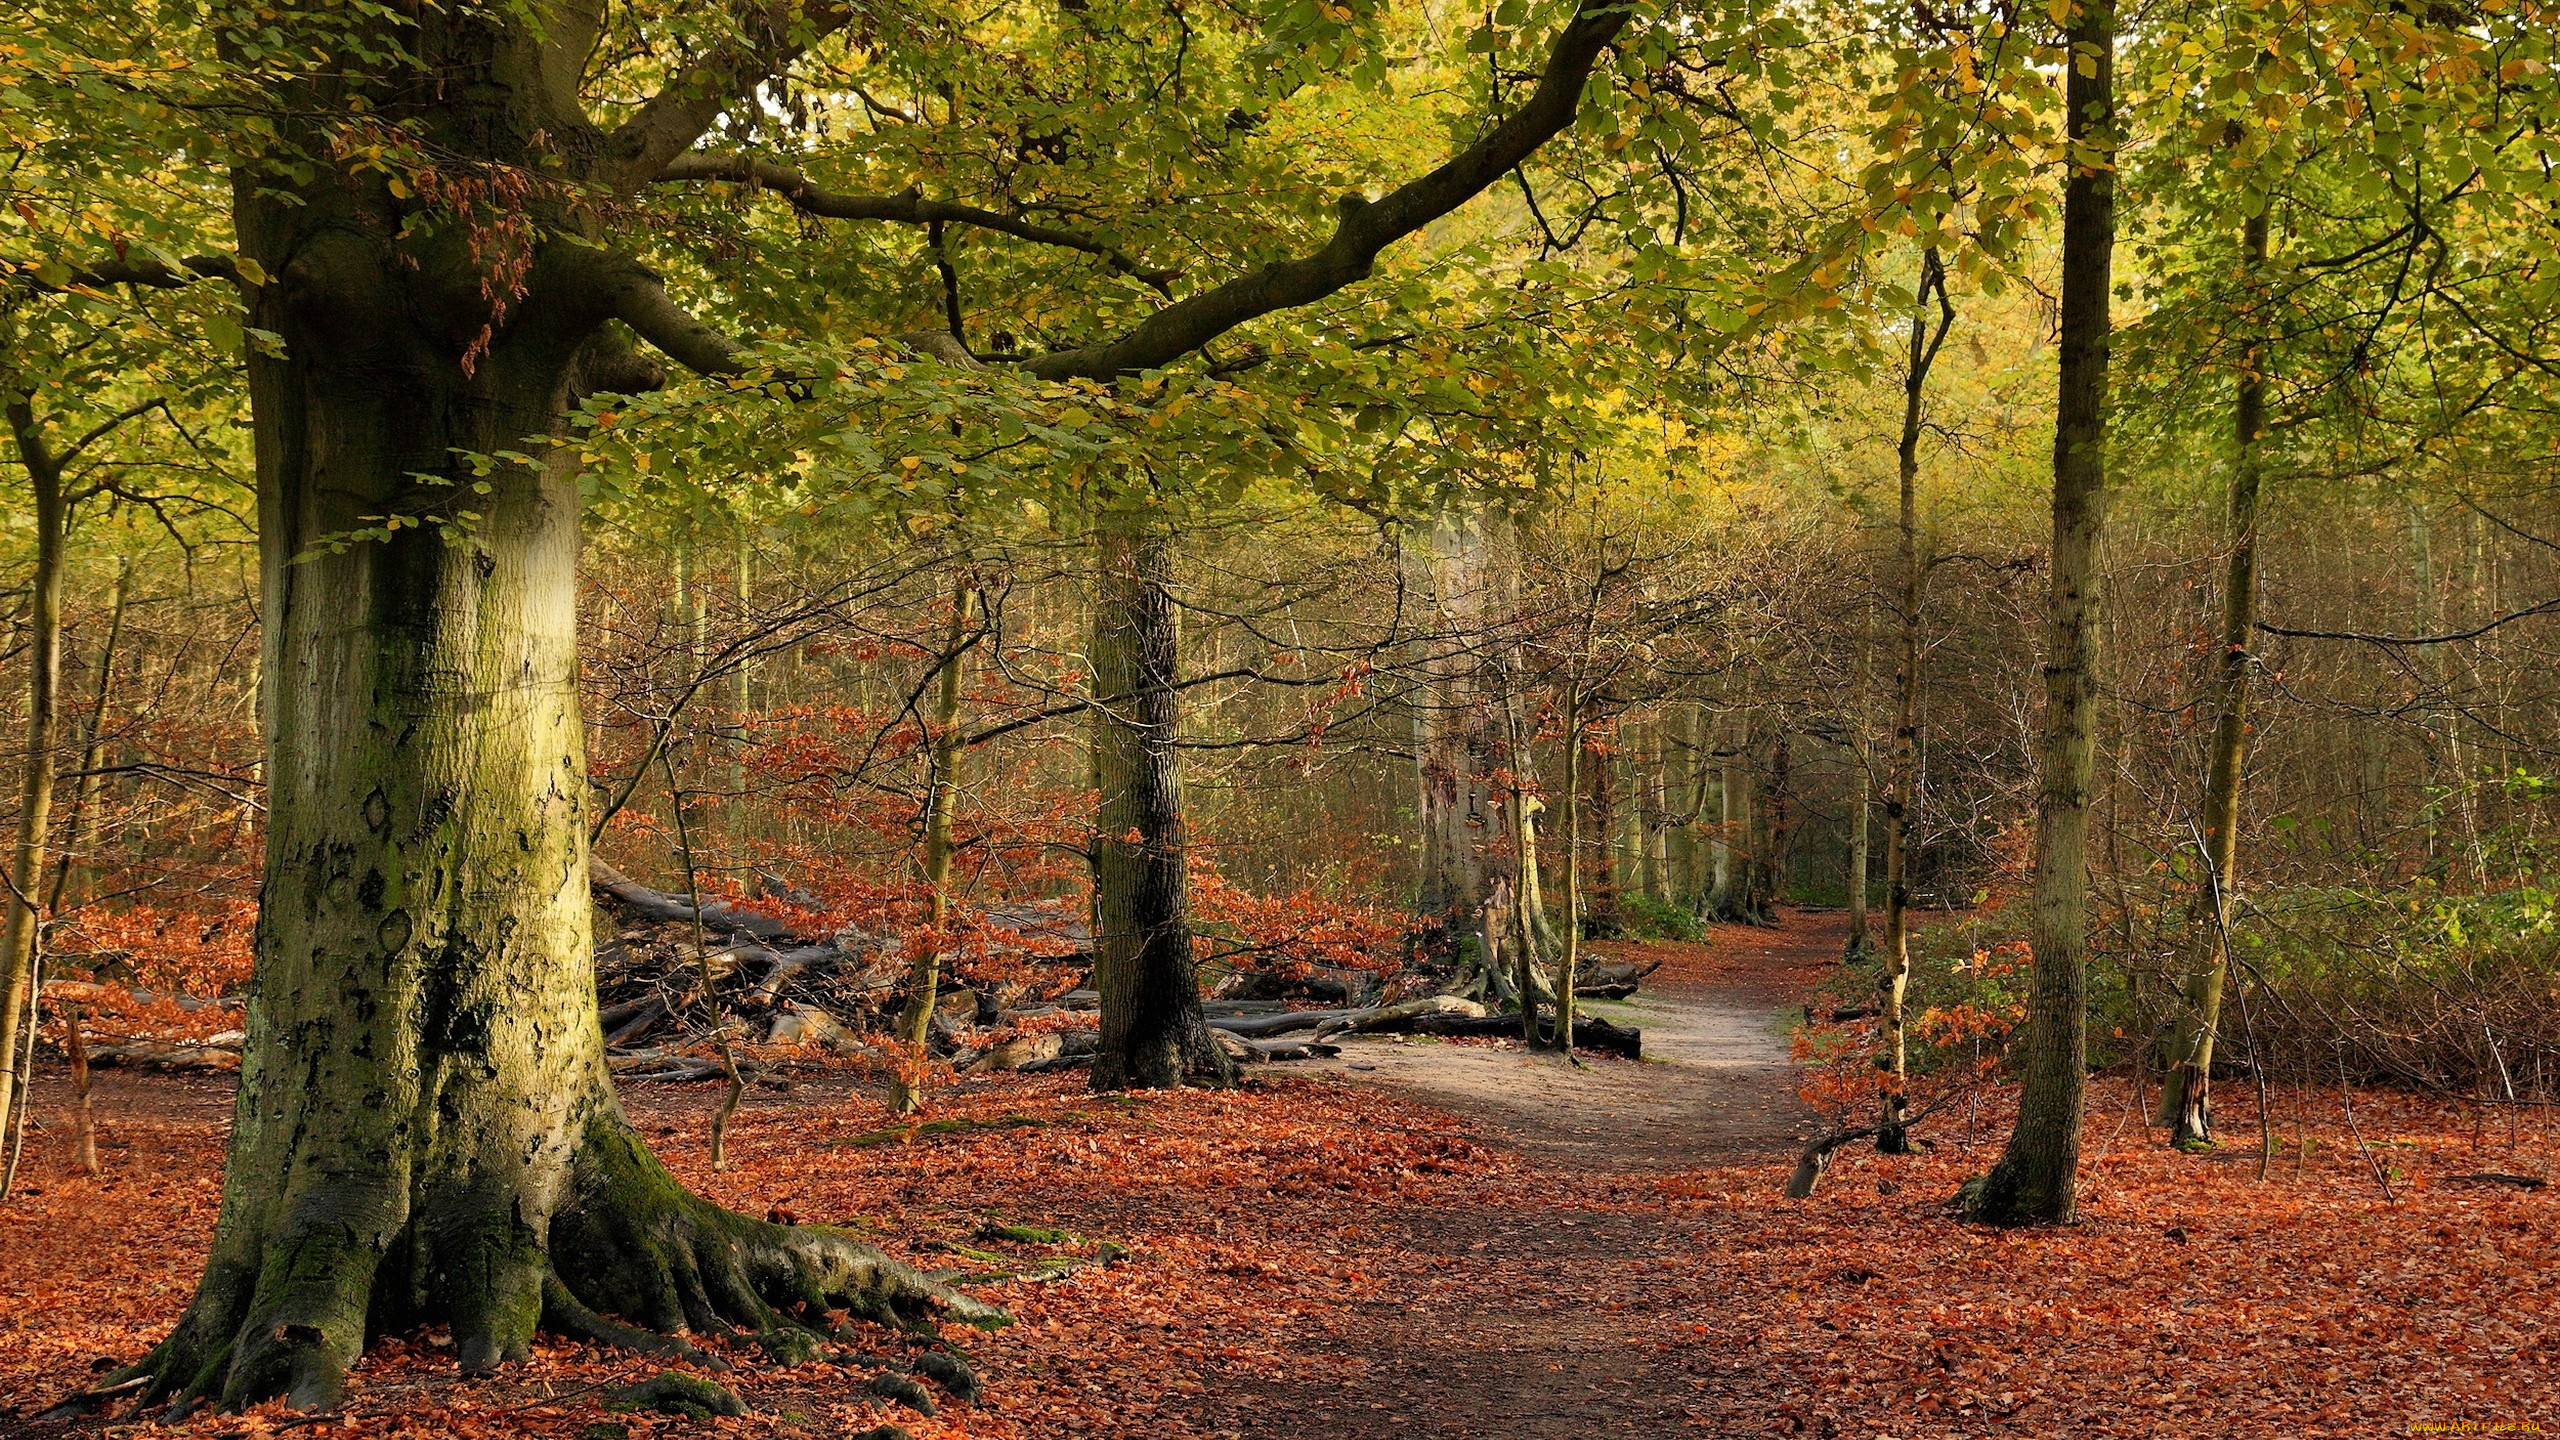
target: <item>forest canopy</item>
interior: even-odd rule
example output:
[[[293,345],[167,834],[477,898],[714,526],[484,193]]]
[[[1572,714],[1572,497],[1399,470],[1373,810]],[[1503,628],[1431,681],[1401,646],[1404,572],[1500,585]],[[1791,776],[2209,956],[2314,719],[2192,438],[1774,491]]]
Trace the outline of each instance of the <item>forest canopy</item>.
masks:
[[[418,1332],[479,1378],[571,1342],[693,1370],[804,1363],[881,1326],[922,1355],[876,1395],[978,1394],[954,1328],[1004,1326],[1010,1304],[915,1244],[726,1191],[731,1124],[873,1106],[895,1142],[1003,1128],[989,1087],[1062,1072],[1102,1093],[1227,1090],[1274,1062],[1337,1076],[1345,1036],[1533,1053],[1570,1077],[1657,1044],[1708,991],[1797,1017],[1783,1160],[1799,1199],[1852,1147],[1944,1168],[1965,1226],[2082,1221],[2098,1077],[2174,1167],[2250,1144],[2267,1180],[2282,1094],[2497,1113],[2517,1144],[2560,1078],[2553,780],[2560,760],[2560,16],[2541,0],[1982,4],[1045,0],[987,6],[463,0],[8,5],[0,37],[0,355],[9,861],[0,953],[0,1200],[44,1166],[99,1176],[94,1069],[236,1076],[218,1199],[186,1304],[76,1385],[42,1366],[53,1418],[350,1406],[350,1369]],[[1349,1113],[1301,1077],[1274,1102],[1314,1127]],[[712,1094],[677,1134],[651,1097]]]

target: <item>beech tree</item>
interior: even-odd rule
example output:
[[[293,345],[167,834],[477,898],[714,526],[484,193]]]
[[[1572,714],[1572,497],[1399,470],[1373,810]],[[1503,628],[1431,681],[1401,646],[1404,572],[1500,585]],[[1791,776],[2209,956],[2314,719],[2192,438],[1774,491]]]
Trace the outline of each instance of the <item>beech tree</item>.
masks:
[[[677,1332],[740,1324],[783,1344],[817,1313],[997,1315],[842,1235],[733,1216],[681,1190],[625,1122],[606,1076],[589,965],[586,793],[575,681],[579,476],[568,416],[586,397],[664,383],[634,339],[689,370],[791,389],[735,338],[681,305],[648,258],[633,212],[666,184],[735,180],[775,191],[811,213],[993,231],[1107,249],[989,209],[841,196],[718,146],[819,54],[840,66],[888,39],[879,16],[824,2],[747,7],[717,24],[574,4],[218,13],[183,43],[225,56],[217,89],[246,118],[216,146],[231,171],[233,252],[81,258],[51,282],[89,288],[235,283],[246,311],[257,458],[269,812],[258,957],[221,1220],[197,1295],[173,1333],[135,1368],[155,1398],[326,1406],[371,1333],[416,1319],[448,1319],[466,1372],[520,1358],[538,1327],[664,1349]],[[1425,175],[1343,201],[1322,245],[1195,288],[1113,335],[1017,360],[1026,378],[1110,382],[1180,361],[1241,324],[1355,285],[1383,252],[1505,176],[1568,124],[1628,9],[1594,0],[1560,19],[1531,90]],[[1159,1062],[1188,1032],[1184,1006],[1149,1001],[1189,983],[1176,875],[1165,903],[1133,918],[1146,939],[1124,984],[1108,979],[1118,1080],[1169,1084]],[[1137,657],[1135,725],[1167,727],[1156,684],[1173,639],[1139,562],[1117,615]],[[1168,767],[1138,763],[1129,790],[1142,820],[1177,812]],[[616,56],[613,87],[656,82],[636,103],[600,98],[602,55]],[[945,334],[913,342],[925,356],[960,356]],[[1151,874],[1165,864],[1162,832],[1142,851]]]

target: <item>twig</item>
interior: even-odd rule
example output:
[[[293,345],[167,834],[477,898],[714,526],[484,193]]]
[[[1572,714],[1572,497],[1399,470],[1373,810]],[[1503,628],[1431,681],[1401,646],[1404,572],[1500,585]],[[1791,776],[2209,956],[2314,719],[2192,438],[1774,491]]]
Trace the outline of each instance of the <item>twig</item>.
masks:
[[[710,1161],[715,1172],[726,1169],[725,1142],[726,1131],[745,1088],[728,1032],[728,1019],[717,994],[702,919],[702,901],[698,884],[698,870],[690,837],[684,793],[680,787],[670,753],[662,748],[659,755],[669,791],[691,912],[698,980],[712,1020],[712,1035],[728,1085],[724,1098],[710,1125]]]
[[[2350,1132],[2387,1199],[2396,1201],[2396,1194],[2383,1167],[2366,1144],[2353,1116],[2351,1094],[2343,1051],[2339,1058],[2342,1104]]]

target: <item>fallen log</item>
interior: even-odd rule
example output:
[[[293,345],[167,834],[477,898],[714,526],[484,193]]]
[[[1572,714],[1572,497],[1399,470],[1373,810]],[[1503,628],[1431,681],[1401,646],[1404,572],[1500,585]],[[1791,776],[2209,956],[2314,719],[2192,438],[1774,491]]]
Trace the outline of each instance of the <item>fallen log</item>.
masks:
[[[1214,1030],[1245,1037],[1268,1037],[1315,1029],[1329,1022],[1346,1018],[1361,1012],[1334,1008],[1329,1010],[1288,1011],[1272,1014],[1249,1016],[1212,1016],[1205,1022]]]
[[[1586,987],[1624,987],[1631,993],[1641,981],[1659,969],[1664,962],[1658,958],[1642,965],[1631,961],[1602,961],[1585,968],[1576,983],[1576,994],[1583,994]]]
[[[773,955],[768,968],[747,997],[750,1003],[771,1008],[776,1002],[781,990],[797,976],[815,966],[834,962],[841,953],[834,944],[801,947]]]
[[[1212,1036],[1221,1049],[1231,1059],[1240,1064],[1256,1064],[1329,1058],[1340,1055],[1341,1047],[1312,1040],[1283,1040],[1273,1041],[1245,1039],[1229,1032],[1212,1030]]]
[[[638,916],[656,922],[693,922],[696,918],[696,908],[682,898],[638,884],[602,860],[590,858],[590,882],[592,890],[603,894]],[[740,932],[762,939],[780,938],[788,933],[787,927],[777,920],[743,911],[724,902],[713,901],[700,906],[699,919],[706,929]]]
[[[1051,1063],[1063,1060],[1089,1059],[1098,1045],[1098,1031],[1078,1029],[1062,1031],[1049,1031],[1008,1040],[986,1051],[966,1067],[964,1073],[982,1073],[1012,1071],[1039,1072],[1036,1068],[1062,1068]]]
[[[1341,1054],[1341,1046],[1315,1041],[1250,1041],[1244,1042],[1253,1053],[1247,1062],[1283,1062],[1335,1057]]]
[[[624,1006],[613,1007],[617,1011],[626,1011],[617,1019],[606,1019],[604,1023],[613,1027],[605,1036],[608,1049],[625,1046],[636,1040],[669,1014],[668,1006],[662,997],[650,996],[642,999],[625,1010]]]
[[[1316,1027],[1315,1039],[1343,1033],[1391,1033],[1413,1030],[1422,1022],[1439,1017],[1462,1019],[1482,1019],[1487,1013],[1481,1004],[1452,995],[1432,995],[1412,1000],[1345,1013]]]
[[[1610,1053],[1633,1061],[1641,1058],[1641,1028],[1623,1027],[1590,1017],[1577,1017],[1573,1034],[1574,1048]],[[1458,1016],[1429,1018],[1413,1025],[1412,1033],[1459,1037],[1517,1037],[1521,1032],[1521,1019],[1516,1013],[1472,1018]]]
[[[240,1067],[241,1053],[236,1045],[136,1041],[131,1043],[97,1046],[87,1052],[88,1063],[94,1066],[124,1066],[160,1070],[236,1070]]]

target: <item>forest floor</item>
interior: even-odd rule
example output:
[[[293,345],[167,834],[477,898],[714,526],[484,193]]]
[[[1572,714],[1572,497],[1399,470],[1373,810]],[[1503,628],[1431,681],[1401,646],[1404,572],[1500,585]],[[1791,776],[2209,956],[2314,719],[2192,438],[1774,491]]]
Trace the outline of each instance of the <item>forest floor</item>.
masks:
[[[2009,1118],[2001,1099],[1936,1124],[1930,1153],[1892,1160],[1853,1148],[1809,1202],[1778,1193],[1812,1117],[1793,1100],[1783,1018],[1836,961],[1840,917],[1799,911],[1779,931],[1721,930],[1710,945],[1646,947],[1667,961],[1626,1014],[1647,1027],[1648,1061],[1531,1057],[1505,1042],[1361,1041],[1327,1067],[1273,1066],[1234,1092],[1095,1098],[1075,1075],[976,1079],[937,1095],[936,1117],[984,1123],[882,1143],[887,1118],[867,1084],[836,1076],[752,1094],[733,1131],[734,1168],[711,1175],[700,1153],[711,1088],[632,1089],[629,1108],[681,1177],[736,1208],[851,1226],[922,1265],[1018,1273],[972,1285],[1018,1323],[965,1343],[989,1382],[986,1400],[923,1418],[867,1394],[868,1365],[749,1361],[726,1377],[756,1413],[711,1424],[602,1410],[602,1393],[658,1370],[642,1357],[560,1342],[493,1382],[457,1379],[434,1332],[376,1346],[339,1416],[206,1416],[178,1426],[91,1421],[120,1435],[481,1437],[852,1436],[893,1421],[923,1440],[1040,1440],[1069,1435],[1155,1440],[1432,1440],[1438,1437],[2388,1435],[2455,1427],[2560,1428],[2560,1367],[2552,1366],[2556,1192],[2475,1177],[2560,1173],[2552,1116],[2487,1114],[2417,1096],[2358,1091],[2351,1131],[2337,1091],[2274,1091],[2268,1119],[2285,1150],[2260,1180],[2254,1095],[2225,1096],[2231,1143],[2205,1157],[2167,1153],[2138,1124],[2121,1080],[2092,1087],[2081,1224],[2061,1230],[1992,1232],[1950,1215],[1946,1198],[1993,1159]],[[215,1211],[228,1085],[214,1080],[107,1075],[98,1088],[106,1174],[93,1180],[68,1171],[60,1075],[43,1075],[23,1192],[0,1208],[0,1435],[64,1433],[18,1419],[156,1339],[186,1300]],[[991,1223],[1064,1231],[1050,1240],[989,1238]]]

